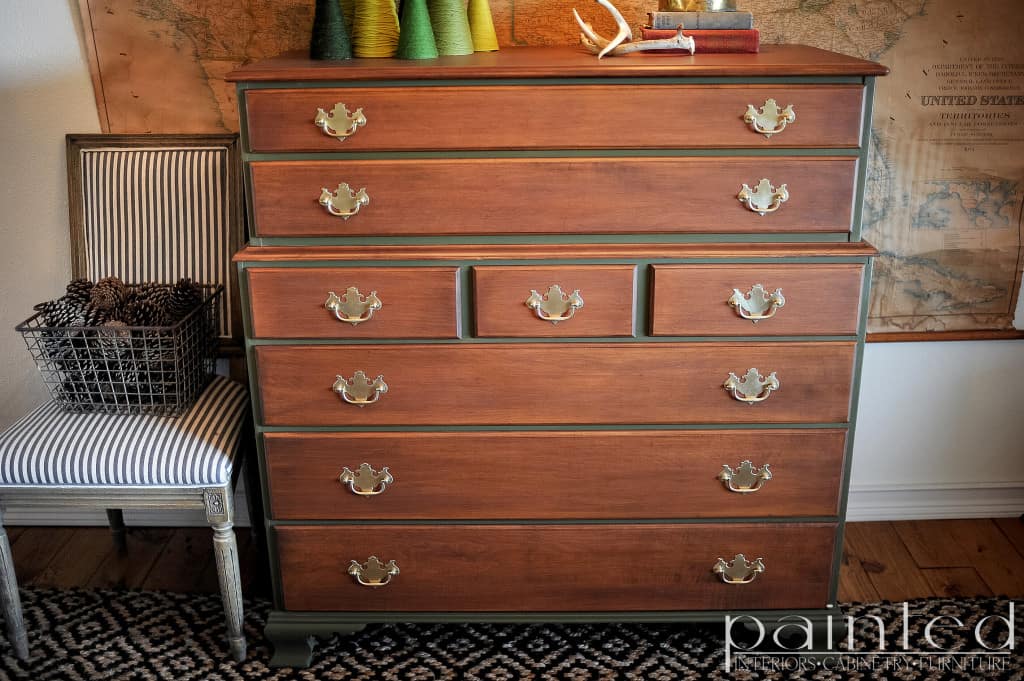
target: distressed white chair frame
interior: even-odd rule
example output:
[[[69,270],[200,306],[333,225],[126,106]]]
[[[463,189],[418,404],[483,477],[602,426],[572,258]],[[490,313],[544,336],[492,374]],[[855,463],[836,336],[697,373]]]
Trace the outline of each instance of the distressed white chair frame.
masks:
[[[214,551],[221,594],[226,616],[228,645],[235,660],[242,661],[246,655],[246,642],[243,629],[243,607],[237,545],[234,530],[234,504],[232,492],[240,467],[232,466],[232,480],[221,486],[188,487],[180,486],[14,486],[0,485],[0,505],[5,511],[8,506],[100,508],[114,511],[119,519],[123,508],[203,509],[213,530]],[[8,636],[16,655],[23,660],[28,660],[29,650],[11,549],[6,531],[0,523],[0,595]],[[121,518],[119,525],[111,523],[116,536],[122,534],[117,546],[122,547],[124,526]]]

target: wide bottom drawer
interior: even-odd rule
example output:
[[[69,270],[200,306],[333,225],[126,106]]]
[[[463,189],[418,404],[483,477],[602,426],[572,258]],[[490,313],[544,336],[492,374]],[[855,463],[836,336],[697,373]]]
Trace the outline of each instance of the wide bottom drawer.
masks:
[[[285,526],[275,528],[285,609],[299,611],[518,612],[567,611],[657,611],[729,609],[818,608],[828,604],[836,527],[835,523],[772,524],[446,525]],[[724,560],[725,576],[739,583],[725,583],[714,567]],[[745,560],[764,568],[745,571],[738,565]]]

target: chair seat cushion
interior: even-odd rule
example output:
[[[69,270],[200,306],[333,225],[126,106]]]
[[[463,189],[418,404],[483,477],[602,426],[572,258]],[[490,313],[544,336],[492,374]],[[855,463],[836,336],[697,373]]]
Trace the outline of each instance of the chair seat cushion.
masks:
[[[53,402],[44,404],[18,421],[0,435],[0,485],[146,486],[221,485],[230,481],[233,461],[248,405],[247,391],[242,385],[217,375],[188,411],[177,417],[141,415],[65,413]]]

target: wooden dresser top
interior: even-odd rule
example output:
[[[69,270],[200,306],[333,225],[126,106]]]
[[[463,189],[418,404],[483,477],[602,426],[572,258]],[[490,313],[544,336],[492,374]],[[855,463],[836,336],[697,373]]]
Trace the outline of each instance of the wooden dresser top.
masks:
[[[227,81],[357,81],[391,79],[422,80],[427,79],[605,77],[620,78],[653,77],[697,77],[878,76],[888,74],[888,68],[880,64],[803,45],[763,45],[758,54],[716,54],[676,55],[635,54],[598,59],[580,47],[525,47],[505,48],[500,51],[423,60],[363,59],[335,62],[309,60],[303,52],[287,53],[277,57],[241,66],[226,75]]]

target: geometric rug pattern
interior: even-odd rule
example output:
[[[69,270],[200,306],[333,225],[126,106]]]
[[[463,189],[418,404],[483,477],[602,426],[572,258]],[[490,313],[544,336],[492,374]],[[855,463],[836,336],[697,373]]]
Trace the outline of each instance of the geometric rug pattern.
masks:
[[[245,602],[245,629],[249,644],[247,660],[237,664],[224,654],[224,620],[220,596],[114,590],[22,589],[22,598],[32,658],[25,664],[15,658],[4,636],[0,635],[0,679],[29,679],[33,681],[307,681],[476,679],[490,681],[557,679],[586,680],[786,679],[822,681],[828,679],[897,679],[904,681],[959,679],[1024,680],[1024,607],[1014,609],[1014,649],[991,651],[975,642],[975,627],[981,622],[981,638],[991,648],[1006,640],[1006,623],[992,616],[1007,617],[1009,602],[1005,598],[911,600],[907,632],[913,651],[958,651],[958,655],[838,655],[827,669],[796,653],[763,658],[760,669],[749,664],[726,673],[722,636],[716,629],[674,624],[373,624],[354,636],[333,637],[319,643],[309,669],[270,668],[270,646],[261,634],[271,604],[261,599]],[[901,648],[904,622],[902,604],[878,603],[841,605],[841,613],[861,618],[854,646],[862,653],[878,650],[877,615],[885,624],[886,653]],[[927,633],[927,624],[941,616]]]

